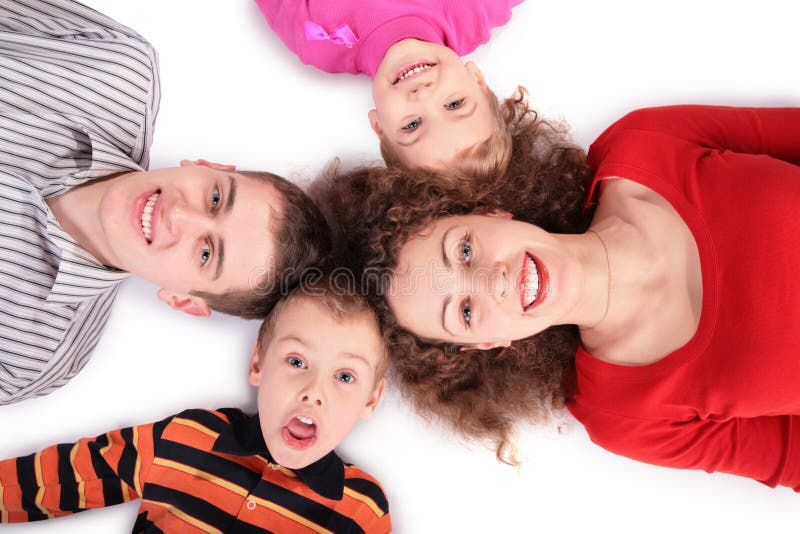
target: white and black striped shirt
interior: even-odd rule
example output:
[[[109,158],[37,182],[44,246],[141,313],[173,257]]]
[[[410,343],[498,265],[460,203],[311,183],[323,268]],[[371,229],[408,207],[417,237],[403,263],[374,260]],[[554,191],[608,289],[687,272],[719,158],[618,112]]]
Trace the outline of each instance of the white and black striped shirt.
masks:
[[[48,393],[74,376],[84,366],[105,324],[113,298],[126,273],[105,268],[62,230],[44,200],[90,180],[124,171],[146,169],[159,98],[157,57],[150,44],[132,30],[89,8],[69,0],[0,0],[0,405]]]

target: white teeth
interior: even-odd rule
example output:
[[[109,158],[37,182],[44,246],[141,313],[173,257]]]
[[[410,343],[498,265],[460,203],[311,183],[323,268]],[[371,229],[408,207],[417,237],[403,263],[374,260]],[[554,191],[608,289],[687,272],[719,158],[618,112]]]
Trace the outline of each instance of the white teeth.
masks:
[[[304,416],[297,416],[296,419],[300,421],[302,423],[308,425],[310,425],[314,424],[312,419],[309,418]]]
[[[155,204],[160,194],[161,193],[156,192],[149,197],[142,211],[141,222],[142,230],[144,235],[148,241],[151,239],[151,227],[152,215]]]
[[[524,297],[523,306],[526,308],[533,304],[537,296],[539,288],[539,274],[535,263],[531,257],[526,254],[524,265]]]
[[[411,68],[403,72],[398,76],[397,81],[400,81],[413,74],[416,74],[430,69],[434,65],[428,64],[424,64],[422,65],[418,65]]]

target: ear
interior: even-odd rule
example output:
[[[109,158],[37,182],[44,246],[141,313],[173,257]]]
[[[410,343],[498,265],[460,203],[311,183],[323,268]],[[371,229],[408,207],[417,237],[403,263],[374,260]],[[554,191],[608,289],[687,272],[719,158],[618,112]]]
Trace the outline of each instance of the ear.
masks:
[[[261,376],[261,361],[259,351],[260,346],[258,342],[255,342],[249,368],[248,383],[253,386],[258,387],[260,386]]]
[[[467,70],[473,77],[479,86],[485,89],[489,88],[488,87],[484,77],[482,73],[475,63],[469,60],[465,65]]]
[[[159,299],[167,304],[172,308],[195,316],[208,317],[211,313],[210,309],[203,298],[193,295],[189,295],[181,293],[176,293],[162,288],[156,293]]]
[[[380,138],[384,137],[382,129],[378,120],[377,112],[374,108],[368,112],[368,118],[371,126],[376,135]]]
[[[191,160],[187,160],[185,159],[180,161],[180,166],[203,166],[218,170],[227,171],[234,171],[237,167],[234,165],[228,165],[211,162],[203,159]]]
[[[460,351],[473,350],[489,350],[494,348],[503,347],[508,347],[512,344],[510,340],[505,340],[492,343],[487,342],[470,345],[465,345],[460,347]]]
[[[513,219],[513,215],[509,212],[505,210],[501,209],[491,209],[485,213],[485,215],[509,219]]]
[[[379,403],[385,388],[386,378],[382,377],[375,386],[367,403],[362,410],[360,417],[362,419],[366,419],[370,417]]]

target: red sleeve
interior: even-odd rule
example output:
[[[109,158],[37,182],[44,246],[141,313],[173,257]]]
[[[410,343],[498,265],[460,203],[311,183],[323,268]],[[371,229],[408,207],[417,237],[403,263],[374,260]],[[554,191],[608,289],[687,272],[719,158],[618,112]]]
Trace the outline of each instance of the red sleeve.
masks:
[[[669,467],[723,472],[752,478],[769,486],[784,485],[800,492],[800,459],[796,448],[800,446],[800,416],[767,416],[751,418],[737,418],[725,421],[698,420],[680,423],[634,419],[594,410],[585,413],[578,407],[576,415],[585,425],[592,441],[612,452],[643,462]],[[570,406],[574,414],[577,408]]]
[[[128,501],[140,497],[145,477],[154,456],[154,427],[160,428],[163,422],[113,431],[94,438],[83,439],[73,444],[58,444],[27,456],[0,461],[0,519],[3,523],[34,521],[67,515],[87,509],[103,507]]]
[[[590,164],[597,167],[613,144],[613,139],[619,132],[635,130],[660,133],[704,147],[741,153],[768,155],[800,166],[800,108],[745,108],[684,105],[641,109],[630,113],[608,128],[593,144],[590,151]]]

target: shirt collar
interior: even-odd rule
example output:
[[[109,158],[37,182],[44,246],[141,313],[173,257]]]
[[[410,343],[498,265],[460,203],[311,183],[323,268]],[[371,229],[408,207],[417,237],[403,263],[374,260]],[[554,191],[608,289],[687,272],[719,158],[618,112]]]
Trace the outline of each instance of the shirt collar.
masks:
[[[267,448],[261,429],[259,415],[255,415],[235,420],[220,433],[213,447],[213,451],[242,456],[263,455],[272,465],[276,463]],[[335,452],[331,451],[327,455],[306,467],[292,471],[315,492],[328,499],[341,500],[343,496],[344,482],[344,463]]]

